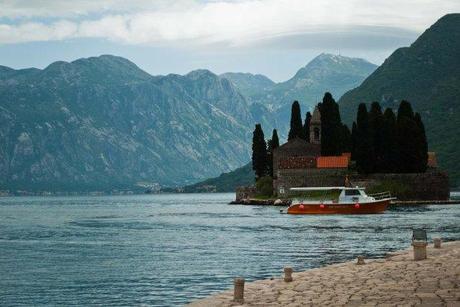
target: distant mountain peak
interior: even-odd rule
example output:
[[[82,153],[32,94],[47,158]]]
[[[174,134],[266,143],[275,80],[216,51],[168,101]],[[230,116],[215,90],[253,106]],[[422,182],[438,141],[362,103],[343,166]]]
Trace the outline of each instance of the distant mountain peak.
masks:
[[[199,69],[191,71],[185,75],[189,78],[193,80],[194,80],[205,77],[210,77],[215,78],[218,76],[215,74],[207,69]]]
[[[303,67],[305,68],[319,66],[324,66],[332,64],[351,65],[367,65],[376,67],[378,66],[362,58],[351,57],[335,54],[325,53],[321,53],[321,54],[312,59],[308,64]]]

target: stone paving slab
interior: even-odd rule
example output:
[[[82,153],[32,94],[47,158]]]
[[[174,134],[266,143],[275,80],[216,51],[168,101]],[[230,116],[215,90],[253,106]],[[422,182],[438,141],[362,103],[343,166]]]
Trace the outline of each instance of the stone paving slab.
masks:
[[[412,248],[390,254],[384,259],[367,259],[365,265],[357,265],[355,261],[336,264],[292,274],[293,282],[286,282],[281,278],[251,282],[245,285],[244,298],[244,304],[233,302],[233,289],[218,293],[207,298],[192,302],[189,306],[199,307],[216,306],[364,306],[439,306],[460,307],[460,241],[442,243],[442,249],[435,249],[429,245],[427,249],[428,259],[420,261],[413,261]]]

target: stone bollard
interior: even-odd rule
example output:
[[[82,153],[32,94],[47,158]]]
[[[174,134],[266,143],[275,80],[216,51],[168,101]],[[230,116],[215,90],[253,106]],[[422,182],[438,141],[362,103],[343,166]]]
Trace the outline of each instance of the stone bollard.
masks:
[[[244,278],[235,278],[234,281],[234,299],[233,299],[235,302],[242,303],[244,302],[244,285],[245,281]]]
[[[290,267],[285,267],[284,270],[284,275],[285,273],[284,280],[285,282],[289,282],[293,281],[292,275],[293,269]]]
[[[364,257],[365,256],[358,256],[357,259],[357,263],[355,264],[359,265],[363,265],[365,264]]]
[[[425,241],[413,241],[412,243],[414,256],[414,260],[417,261],[427,259],[427,251],[426,253],[427,242]]]
[[[442,242],[441,238],[435,238],[433,239],[434,243],[434,248],[441,248],[441,244]]]

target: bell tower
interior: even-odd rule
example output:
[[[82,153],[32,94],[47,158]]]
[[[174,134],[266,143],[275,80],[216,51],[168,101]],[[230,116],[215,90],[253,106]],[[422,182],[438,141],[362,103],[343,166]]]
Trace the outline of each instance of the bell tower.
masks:
[[[321,115],[318,106],[316,106],[313,113],[310,123],[310,143],[315,144],[321,144]]]

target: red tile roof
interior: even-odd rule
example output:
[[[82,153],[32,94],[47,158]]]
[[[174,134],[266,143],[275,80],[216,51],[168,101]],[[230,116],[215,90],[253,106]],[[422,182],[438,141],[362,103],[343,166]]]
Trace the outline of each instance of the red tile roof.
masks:
[[[348,168],[349,162],[349,157],[347,156],[319,156],[321,157],[317,157],[317,168]]]

